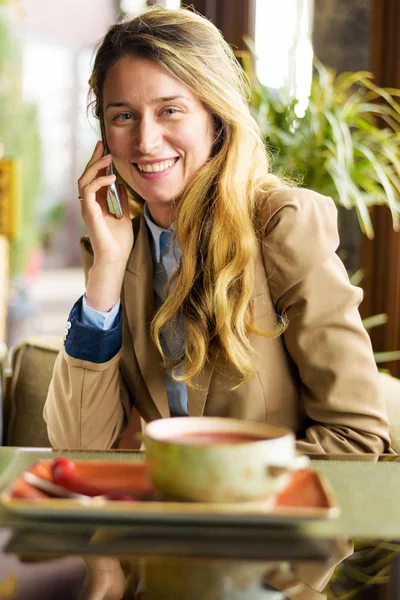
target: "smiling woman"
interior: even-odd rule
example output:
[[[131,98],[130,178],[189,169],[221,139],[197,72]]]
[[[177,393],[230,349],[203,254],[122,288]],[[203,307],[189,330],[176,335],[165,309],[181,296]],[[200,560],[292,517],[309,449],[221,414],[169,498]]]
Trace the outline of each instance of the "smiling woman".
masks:
[[[238,62],[216,27],[190,10],[170,10],[155,6],[134,19],[111,26],[98,49],[90,82],[94,112],[101,122],[110,154],[103,156],[106,147],[100,140],[78,184],[82,211],[89,235],[81,241],[87,282],[86,293],[70,311],[64,346],[57,359],[44,413],[51,443],[59,448],[88,448],[135,447],[139,416],[146,422],[169,416],[220,416],[283,425],[295,431],[298,450],[305,452],[381,452],[389,450],[388,422],[383,400],[379,397],[377,372],[368,336],[357,313],[362,291],[352,286],[336,253],[338,242],[335,207],[332,200],[305,189],[298,189],[270,174],[268,157],[247,103],[249,88]],[[112,162],[116,170],[124,215],[119,220],[107,211],[106,190],[116,177],[103,175]]]
[[[123,180],[146,202],[152,218],[156,224],[164,228],[170,227],[175,219],[176,201],[198,171],[210,157],[214,138],[212,117],[200,100],[186,86],[170,75],[157,63],[143,58],[127,57],[119,60],[108,72],[103,86],[104,119],[108,145],[116,167]]]

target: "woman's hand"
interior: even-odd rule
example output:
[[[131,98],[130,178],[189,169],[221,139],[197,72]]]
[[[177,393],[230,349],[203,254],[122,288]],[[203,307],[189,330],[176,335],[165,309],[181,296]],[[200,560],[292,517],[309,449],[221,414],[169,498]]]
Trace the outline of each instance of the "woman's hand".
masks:
[[[104,174],[106,169],[112,161],[111,155],[103,156],[104,148],[103,142],[98,141],[93,154],[86,168],[78,182],[79,194],[82,200],[81,210],[89,235],[94,253],[95,262],[100,265],[113,265],[123,262],[125,265],[133,245],[133,234],[131,221],[129,215],[127,194],[123,185],[119,186],[120,195],[123,217],[119,219],[109,213],[107,203],[107,187],[115,181],[115,175],[108,176]]]
[[[126,264],[133,245],[133,231],[128,206],[128,198],[124,186],[119,186],[121,204],[123,215],[120,219],[109,213],[107,203],[107,187],[115,181],[115,175],[108,176],[104,174],[106,169],[112,161],[111,155],[103,156],[105,146],[99,141],[89,162],[78,183],[82,216],[86,225],[94,254],[94,262],[89,272],[88,283],[86,293],[86,300],[89,306],[101,311],[109,311],[118,300],[120,295]]]

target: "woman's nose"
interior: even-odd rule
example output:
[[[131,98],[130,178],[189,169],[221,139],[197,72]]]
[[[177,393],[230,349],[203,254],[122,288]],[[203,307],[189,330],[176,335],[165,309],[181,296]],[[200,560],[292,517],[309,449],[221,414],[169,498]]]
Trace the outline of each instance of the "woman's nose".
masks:
[[[152,120],[142,119],[139,123],[135,133],[134,146],[142,155],[153,154],[161,146],[162,140],[162,136],[160,126]]]

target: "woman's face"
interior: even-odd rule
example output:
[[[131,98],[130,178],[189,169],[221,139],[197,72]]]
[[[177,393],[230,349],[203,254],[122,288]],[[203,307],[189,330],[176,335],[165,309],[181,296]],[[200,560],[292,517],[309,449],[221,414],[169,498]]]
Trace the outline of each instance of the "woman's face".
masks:
[[[119,60],[108,72],[103,89],[104,120],[108,145],[118,172],[131,188],[147,202],[153,219],[161,226],[168,227],[174,220],[170,202],[179,196],[199,169],[210,156],[214,138],[212,117],[190,89],[171,76],[159,64],[147,59],[127,57]]]

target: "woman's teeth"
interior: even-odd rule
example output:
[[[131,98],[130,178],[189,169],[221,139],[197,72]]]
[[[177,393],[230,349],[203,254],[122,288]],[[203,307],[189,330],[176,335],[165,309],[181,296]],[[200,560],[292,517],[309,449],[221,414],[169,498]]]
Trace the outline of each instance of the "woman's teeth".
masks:
[[[141,171],[149,173],[154,172],[158,172],[163,171],[167,169],[173,165],[176,161],[178,159],[171,159],[169,160],[157,163],[149,164],[143,164],[137,163],[137,168]]]

